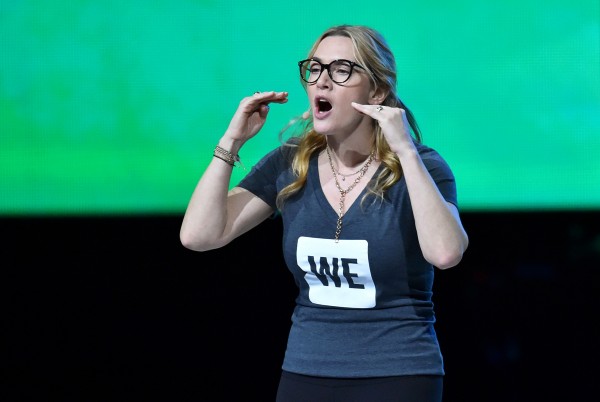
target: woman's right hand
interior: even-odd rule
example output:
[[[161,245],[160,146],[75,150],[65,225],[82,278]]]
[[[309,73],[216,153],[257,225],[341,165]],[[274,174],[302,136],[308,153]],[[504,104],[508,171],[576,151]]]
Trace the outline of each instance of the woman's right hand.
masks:
[[[225,137],[241,145],[257,134],[264,125],[270,108],[269,103],[286,103],[288,100],[288,92],[281,92],[269,91],[267,92],[258,92],[242,99],[231,121],[225,134]]]

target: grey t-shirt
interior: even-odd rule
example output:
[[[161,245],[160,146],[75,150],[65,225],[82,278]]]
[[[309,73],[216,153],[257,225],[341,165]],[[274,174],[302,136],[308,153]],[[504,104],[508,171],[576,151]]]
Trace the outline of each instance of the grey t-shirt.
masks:
[[[418,242],[409,194],[403,178],[386,192],[385,202],[371,196],[361,205],[362,194],[345,212],[339,243],[334,240],[338,215],[336,210],[328,202],[321,188],[316,156],[311,159],[306,184],[300,192],[287,200],[280,212],[283,224],[283,248],[285,261],[299,288],[282,369],[292,372],[307,375],[348,378],[424,374],[444,375],[443,361],[434,327],[435,317],[432,300],[434,267],[424,259]],[[295,148],[281,146],[268,154],[257,163],[238,185],[256,195],[274,208],[277,193],[294,179],[290,163]],[[450,167],[435,150],[417,143],[420,156],[443,196],[449,202],[457,204],[455,180]]]

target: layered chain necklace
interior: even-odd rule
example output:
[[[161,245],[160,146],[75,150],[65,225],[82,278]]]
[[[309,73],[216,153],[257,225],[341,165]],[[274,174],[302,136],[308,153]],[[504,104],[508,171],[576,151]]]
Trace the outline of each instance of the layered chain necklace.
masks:
[[[350,174],[345,176],[351,176],[358,173],[358,177],[345,189],[342,189],[338,180],[338,176],[339,172],[336,172],[334,167],[329,148],[327,145],[326,150],[330,166],[332,171],[336,186],[340,194],[340,198],[339,205],[337,225],[335,235],[335,243],[339,242],[339,238],[341,231],[342,223],[342,219],[345,213],[344,210],[345,197],[359,182],[366,173],[368,169],[374,158],[374,153],[371,153],[368,158],[364,164],[357,172]]]
[[[362,168],[352,173],[344,174],[340,173],[340,171],[338,170],[336,171],[336,175],[342,177],[342,181],[345,181],[346,179],[346,177],[350,177],[355,175],[359,173],[361,173],[360,172]]]

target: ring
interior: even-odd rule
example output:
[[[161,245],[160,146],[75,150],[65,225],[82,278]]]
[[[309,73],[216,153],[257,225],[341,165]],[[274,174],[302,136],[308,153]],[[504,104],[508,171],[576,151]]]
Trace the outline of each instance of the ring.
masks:
[[[381,105],[379,106],[375,109],[379,112],[380,112],[384,109],[383,108]]]
[[[256,92],[253,93],[255,94],[260,94],[260,91],[256,91]]]

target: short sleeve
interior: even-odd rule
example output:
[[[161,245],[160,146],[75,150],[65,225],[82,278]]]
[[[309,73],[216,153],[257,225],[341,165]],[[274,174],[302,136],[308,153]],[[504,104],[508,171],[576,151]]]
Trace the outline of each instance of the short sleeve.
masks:
[[[455,177],[448,163],[442,158],[440,154],[431,148],[425,147],[420,150],[420,154],[424,164],[445,200],[453,204],[458,207],[457,193]]]
[[[276,209],[276,200],[278,192],[289,182],[291,175],[291,162],[292,156],[291,151],[296,148],[286,145],[283,145],[271,151],[262,158],[253,166],[248,174],[239,181],[238,186],[249,191],[261,199],[274,209]]]

